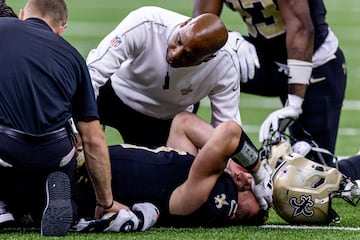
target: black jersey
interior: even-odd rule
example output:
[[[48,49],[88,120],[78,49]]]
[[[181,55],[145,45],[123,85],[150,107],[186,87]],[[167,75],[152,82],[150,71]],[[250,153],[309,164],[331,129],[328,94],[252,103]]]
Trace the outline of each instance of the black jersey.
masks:
[[[192,163],[194,159],[192,155],[166,147],[162,147],[153,149],[124,144],[124,145],[109,146],[112,172],[112,184],[114,197],[117,201],[131,206],[135,203],[140,202],[151,202],[159,208],[160,212],[160,217],[158,224],[163,226],[167,225],[174,226],[196,226],[211,227],[229,224],[229,220],[237,208],[237,199],[238,197],[236,187],[231,177],[227,174],[223,174],[218,180],[210,194],[206,203],[202,205],[200,209],[188,216],[175,216],[169,214],[169,201],[172,191],[186,180]],[[89,197],[84,194],[84,187],[80,191],[82,200],[79,204],[80,208],[85,207],[89,202]],[[94,205],[93,204],[90,211],[86,210],[88,213],[92,213]],[[84,209],[80,209],[80,212],[84,212]],[[95,201],[90,201],[92,205]]]
[[[231,10],[239,12],[247,26],[247,27],[251,42],[256,42],[256,47],[262,47],[270,49],[276,49],[277,53],[281,52],[282,54],[286,54],[285,36],[286,32],[285,25],[280,14],[279,8],[276,0],[263,1],[252,1],[230,0],[224,0],[224,2]],[[314,52],[323,43],[328,33],[328,25],[325,20],[326,10],[323,0],[312,0],[307,2],[309,2],[310,12],[315,31]]]

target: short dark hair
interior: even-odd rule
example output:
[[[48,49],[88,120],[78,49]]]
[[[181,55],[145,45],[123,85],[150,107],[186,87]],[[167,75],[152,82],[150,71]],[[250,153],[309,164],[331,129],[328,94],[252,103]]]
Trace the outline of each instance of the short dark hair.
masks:
[[[256,215],[249,217],[245,218],[241,218],[233,221],[231,223],[232,226],[258,226],[262,225],[268,220],[269,216],[269,210],[264,210],[260,209],[258,213]]]
[[[5,2],[5,0],[0,0],[0,17],[13,17],[18,18],[17,14],[14,12],[12,8],[8,6]]]

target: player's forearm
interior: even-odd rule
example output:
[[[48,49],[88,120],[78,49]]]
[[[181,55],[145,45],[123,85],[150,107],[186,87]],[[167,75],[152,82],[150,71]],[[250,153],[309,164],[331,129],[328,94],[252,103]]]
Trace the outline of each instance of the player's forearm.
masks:
[[[86,122],[79,122],[78,126],[80,131],[85,157],[85,161],[89,175],[92,181],[96,196],[96,199],[101,205],[108,206],[112,203],[113,199],[111,185],[111,173],[109,155],[108,148],[106,143],[105,136],[101,128],[100,124],[98,120],[94,121]]]
[[[312,58],[314,46],[314,29],[307,0],[280,0],[279,3],[280,12],[286,26],[286,43],[289,71],[289,86],[288,90],[289,94],[296,95],[303,98],[312,72]]]
[[[288,55],[288,59],[296,59],[311,62],[313,53],[314,43],[314,28],[310,16],[307,18],[296,18],[288,21],[286,24],[287,31],[286,40],[287,51]]]
[[[291,32],[287,36],[287,45],[288,61],[287,63],[289,68],[288,93],[304,98],[307,87],[308,86],[312,71],[312,61],[313,41],[313,36],[306,34],[300,34],[296,31],[288,31]],[[302,31],[299,28],[298,31]]]
[[[170,199],[169,208],[171,214],[184,215],[191,214],[205,203],[219,176],[223,173],[229,158],[236,148],[239,141],[239,136],[241,133],[241,127],[234,121],[228,121],[219,125],[212,133],[210,138],[198,154],[195,159],[191,167],[187,180],[173,191]]]
[[[286,26],[286,43],[288,59],[295,59],[303,61],[311,62],[312,60],[314,40],[314,28],[311,17],[309,7],[308,0],[279,0],[278,2],[281,16]]]
[[[111,174],[109,158],[107,152],[103,149],[92,151],[94,150],[90,147],[87,152],[85,149],[86,165],[90,176],[92,181],[95,192],[97,202],[103,206],[109,206],[112,204],[113,198],[111,187]]]
[[[313,28],[312,24],[305,26],[304,23],[298,22],[292,24],[286,24],[287,30],[286,40],[286,44],[288,59],[295,59],[303,61],[311,62],[313,53],[314,43],[314,35]]]
[[[288,87],[288,93],[291,94],[299,96],[299,97],[304,98],[306,92],[307,86],[306,84],[289,84]]]

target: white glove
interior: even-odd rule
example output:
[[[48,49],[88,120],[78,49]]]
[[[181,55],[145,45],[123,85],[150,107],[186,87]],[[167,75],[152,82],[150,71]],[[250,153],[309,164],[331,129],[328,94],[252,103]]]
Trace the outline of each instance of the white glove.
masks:
[[[267,172],[271,175],[273,172],[273,170],[270,165],[266,159],[263,159],[262,161],[261,159],[261,163],[264,167]]]
[[[273,186],[271,177],[271,173],[267,171],[263,163],[262,163],[259,168],[257,172],[253,174],[254,181],[252,183],[252,191],[256,198],[259,204],[261,209],[266,210],[269,208],[272,202]]]
[[[140,222],[139,218],[131,211],[126,210],[122,208],[118,213],[114,212],[104,214],[101,219],[97,219],[87,220],[83,218],[77,223],[76,227],[76,231],[79,232],[123,232],[127,233],[129,232],[136,231],[139,226]]]
[[[235,50],[237,53],[240,65],[240,81],[244,83],[246,83],[249,79],[253,79],[255,74],[255,68],[259,68],[260,66],[259,60],[254,45],[247,41],[242,37],[240,33],[236,32],[230,32],[229,35],[234,35],[236,39],[235,42]]]
[[[80,219],[76,226],[76,231],[81,232],[124,232],[126,233],[136,231],[144,231],[155,225],[159,216],[159,211],[153,204],[149,203],[138,203],[133,205],[132,211],[122,209],[117,213],[113,212],[104,214],[101,219],[91,220]]]
[[[142,228],[136,230],[143,231],[144,231],[155,225],[159,216],[159,212],[158,208],[154,205],[150,203],[144,202],[146,203],[138,203],[133,205],[132,208],[132,209],[137,216],[142,220],[142,226],[138,226]],[[140,217],[139,215],[140,212]]]
[[[111,221],[109,226],[102,231],[107,232],[107,231],[116,232],[123,232],[127,233],[129,232],[136,231],[138,228],[140,221],[138,217],[131,211],[125,210],[126,209],[121,209],[117,214],[116,218],[112,221]],[[107,217],[106,214],[101,218],[104,219]]]
[[[304,99],[300,97],[295,95],[289,94],[288,96],[288,100],[284,108],[275,111],[269,114],[268,116],[262,124],[260,128],[259,136],[259,140],[262,144],[265,140],[270,138],[271,130],[273,131],[277,131],[279,127],[279,121],[283,119],[288,118],[295,120],[300,116],[302,112],[302,108],[301,108],[303,100]]]

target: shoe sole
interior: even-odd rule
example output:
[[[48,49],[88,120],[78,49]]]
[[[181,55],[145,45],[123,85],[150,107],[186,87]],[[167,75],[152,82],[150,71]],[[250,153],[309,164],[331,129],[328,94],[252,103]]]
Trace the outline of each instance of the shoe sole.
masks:
[[[65,173],[59,172],[52,172],[48,177],[46,183],[46,192],[47,204],[43,213],[41,224],[41,235],[46,236],[64,236],[68,231],[73,221],[73,215],[71,197],[70,182],[68,177]]]
[[[12,214],[10,213],[3,213],[5,214],[0,214],[0,228],[11,227],[14,222],[14,218]]]

